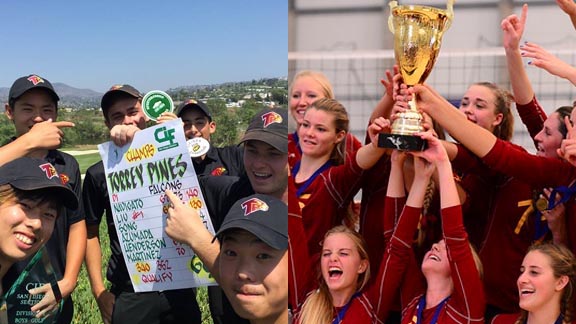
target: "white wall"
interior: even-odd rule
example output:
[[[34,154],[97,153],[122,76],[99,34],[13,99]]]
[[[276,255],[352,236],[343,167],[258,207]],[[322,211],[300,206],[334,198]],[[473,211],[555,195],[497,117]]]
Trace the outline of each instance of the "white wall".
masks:
[[[361,0],[295,0],[295,16],[290,31],[293,35],[294,43],[290,51],[320,51],[389,49],[391,45],[391,34],[387,27],[388,9],[385,1]],[[501,42],[500,23],[502,18],[497,1],[458,0],[455,6],[455,16],[451,29],[445,34],[443,48],[459,49],[498,46]],[[567,15],[557,7],[555,1],[527,1],[533,5],[529,9],[525,39],[539,43],[548,48],[560,48],[566,46],[576,46],[576,32]],[[412,4],[433,5],[441,8],[445,7],[445,1],[421,1],[400,1],[401,4]],[[514,13],[519,15],[522,2],[515,1]]]

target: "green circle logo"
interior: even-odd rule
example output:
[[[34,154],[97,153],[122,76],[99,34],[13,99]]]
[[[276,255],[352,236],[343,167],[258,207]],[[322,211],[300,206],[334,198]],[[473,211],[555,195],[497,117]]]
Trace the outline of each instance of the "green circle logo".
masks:
[[[142,104],[143,110],[146,115],[152,120],[156,121],[161,114],[165,112],[172,112],[174,108],[173,102],[170,96],[166,93],[162,91],[158,90],[154,90],[149,92],[143,97]]]

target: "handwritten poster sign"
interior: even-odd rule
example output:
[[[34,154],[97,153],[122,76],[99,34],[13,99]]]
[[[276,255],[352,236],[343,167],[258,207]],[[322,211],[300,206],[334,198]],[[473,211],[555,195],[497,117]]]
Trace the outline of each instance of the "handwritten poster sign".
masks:
[[[187,147],[181,119],[177,119],[137,132],[132,142],[122,147],[117,146],[111,142],[100,144],[98,148],[103,161],[107,180],[107,186],[115,224],[124,257],[135,292],[179,289],[215,284],[214,280],[207,271],[203,264],[188,245],[178,243],[167,236],[164,231],[167,210],[169,201],[164,193],[166,189],[170,189],[183,201],[199,211],[206,227],[210,232],[214,232]]]

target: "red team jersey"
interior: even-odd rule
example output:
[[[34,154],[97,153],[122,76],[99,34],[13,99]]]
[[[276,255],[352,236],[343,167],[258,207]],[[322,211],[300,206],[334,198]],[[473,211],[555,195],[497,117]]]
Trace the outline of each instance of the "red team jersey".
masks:
[[[390,236],[386,235],[386,240],[390,238],[390,244],[383,243],[388,246],[380,264],[378,273],[370,281],[365,290],[352,300],[340,323],[342,324],[363,323],[373,324],[384,323],[394,302],[397,291],[400,287],[404,307],[402,323],[410,323],[416,312],[416,305],[419,299],[425,291],[423,276],[418,265],[414,261],[412,246],[413,237],[420,218],[420,208],[404,206],[405,198],[392,198],[386,197],[384,220],[385,227],[392,226],[395,219],[399,219],[394,233]],[[463,226],[460,206],[442,209],[443,219],[443,225],[454,285],[454,290],[448,302],[442,305],[442,309],[438,318],[438,323],[483,323],[485,302],[482,284],[469,247],[465,230]],[[424,311],[424,323],[429,323],[429,314],[434,313],[435,307]],[[300,323],[297,314],[295,323]],[[335,309],[334,314],[338,314],[339,309]]]
[[[490,152],[483,158],[483,162],[491,168],[499,172],[502,172],[539,190],[543,188],[564,186],[568,186],[576,180],[576,168],[566,161],[555,158],[549,158],[532,155],[524,151],[514,150],[510,149],[512,144],[507,142],[498,140]],[[576,205],[572,196],[566,203],[566,227],[568,230],[568,239],[567,246],[574,252],[576,252],[576,231],[572,230],[576,228]]]
[[[309,251],[312,256],[313,264],[318,258],[321,248],[320,244],[326,232],[331,228],[337,225],[341,224],[348,212],[348,208],[354,196],[358,191],[360,187],[363,171],[356,162],[356,151],[352,154],[348,154],[345,164],[330,167],[319,174],[301,194],[297,197],[299,205],[302,211],[302,221],[308,240]],[[298,191],[304,183],[295,183],[293,173],[289,179]]]
[[[311,291],[312,287],[312,280],[315,279],[311,270],[310,257],[308,250],[307,239],[302,222],[302,216],[300,207],[296,197],[296,190],[292,182],[288,183],[288,198],[289,202],[288,207],[288,230],[289,238],[288,242],[289,270],[289,275],[288,280],[289,286],[289,303],[290,309],[295,310],[303,303],[307,292]]]
[[[529,103],[522,105],[516,103],[517,110],[522,121],[526,127],[532,139],[542,130],[544,122],[547,118],[546,114],[535,97]]]
[[[450,263],[452,279],[454,284],[454,290],[446,303],[441,303],[437,307],[443,307],[439,312],[437,323],[484,323],[485,299],[483,285],[477,270],[462,221],[462,214],[460,205],[442,209],[442,223],[444,238],[446,242],[446,247]],[[421,291],[411,290],[415,279],[407,277],[402,284],[402,297],[403,303],[402,320],[403,324],[415,323],[418,303],[425,291],[424,287]],[[404,250],[398,254],[407,254],[411,248],[406,244],[395,244],[395,238],[400,238],[404,240],[411,237],[414,233],[415,227],[410,228],[406,226],[401,228],[399,224],[391,242],[391,250],[400,247]],[[429,323],[437,308],[434,307],[423,311],[423,323]],[[419,216],[414,208],[406,207],[401,217],[412,209],[412,225],[417,224]],[[403,262],[395,258],[393,252],[388,263]],[[413,299],[407,305],[404,301],[409,299]],[[408,230],[402,234],[399,230]],[[407,284],[410,289],[405,289]]]
[[[463,207],[466,227],[470,234],[471,241],[478,251],[484,267],[484,280],[487,303],[509,313],[518,312],[518,296],[516,282],[522,261],[527,250],[534,240],[534,222],[532,213],[528,213],[526,220],[522,223],[521,219],[530,207],[532,196],[532,186],[491,168],[462,146],[458,146],[458,157],[453,161],[455,170],[463,171],[462,179],[460,183],[467,194],[466,201]],[[513,151],[529,154],[518,146],[510,143],[507,154]]]

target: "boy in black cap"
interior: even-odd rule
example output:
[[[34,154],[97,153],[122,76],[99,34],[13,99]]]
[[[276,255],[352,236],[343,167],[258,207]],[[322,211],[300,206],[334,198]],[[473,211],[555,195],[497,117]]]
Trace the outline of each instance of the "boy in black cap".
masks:
[[[11,265],[15,262],[23,260],[33,255],[50,237],[54,228],[54,224],[59,215],[64,211],[64,207],[74,209],[78,207],[78,199],[73,191],[67,186],[63,184],[54,166],[43,160],[24,157],[12,161],[0,167],[0,195],[4,198],[0,204],[0,224],[0,278],[4,277]]]
[[[62,127],[73,127],[73,123],[66,121],[56,122],[59,97],[49,81],[37,75],[29,75],[18,78],[13,84],[9,91],[9,101],[5,105],[6,116],[14,123],[16,134],[14,139],[2,147],[0,158],[0,165],[17,157],[34,154],[42,159],[47,150],[56,149],[60,147],[63,137]]]
[[[17,79],[9,90],[9,101],[5,107],[7,116],[15,124],[16,136],[10,139],[0,150],[0,165],[19,157],[26,156],[39,158],[51,163],[57,171],[62,181],[71,187],[79,198],[81,193],[81,180],[79,166],[75,158],[68,154],[57,150],[62,143],[63,135],[61,128],[74,126],[72,122],[64,121],[57,122],[58,102],[59,98],[52,85],[49,81],[37,75],[28,75]],[[65,217],[58,218],[53,234],[46,246],[49,255],[57,277],[59,287],[65,300],[63,310],[57,323],[70,323],[73,315],[73,306],[71,294],[76,286],[78,274],[84,257],[86,240],[86,228],[81,208],[66,209]],[[3,279],[4,286],[10,286],[28,262],[24,261],[15,264]],[[57,302],[51,295],[46,295],[43,300],[44,310],[50,309],[56,306]],[[45,285],[41,292],[49,290],[51,286]]]
[[[220,147],[210,146],[209,150],[204,154],[200,156],[191,158],[198,178],[209,175],[214,176],[240,176],[244,174],[243,159],[243,149],[235,145]],[[186,139],[202,138],[210,143],[210,135],[216,131],[216,124],[213,120],[208,106],[202,102],[194,99],[190,99],[181,103],[176,109],[175,114],[183,120]],[[222,299],[222,290],[218,287],[209,286],[208,291],[210,302],[209,304],[212,318],[215,324],[224,324],[222,317],[224,312],[221,302],[216,302]]]
[[[287,141],[288,119],[286,109],[276,109],[264,108],[254,116],[239,144],[243,144],[243,164],[245,175],[240,177],[231,177],[217,178],[211,177],[199,179],[202,187],[209,212],[216,230],[220,227],[223,218],[234,202],[243,197],[256,193],[269,195],[287,202],[288,167],[287,163],[288,147]]]
[[[192,158],[196,174],[200,177],[205,175],[222,176],[220,175],[239,176],[243,174],[242,159],[242,150],[236,146],[216,147],[210,145],[209,150],[204,154],[200,156]],[[201,137],[210,143],[210,135],[216,131],[216,123],[213,121],[212,116],[207,105],[200,101],[190,99],[181,103],[176,110],[176,116],[181,118],[184,123],[184,129],[185,135],[188,140]]]
[[[4,277],[10,267],[16,262],[24,260],[34,255],[51,236],[56,221],[66,208],[74,209],[78,208],[78,199],[76,195],[68,186],[63,184],[54,166],[44,160],[24,157],[13,160],[0,167],[0,194],[3,198],[0,204],[0,278]],[[54,308],[43,308],[41,311],[39,306],[35,306],[31,309],[40,317]],[[38,289],[33,289],[30,293],[38,293]],[[2,289],[0,284],[0,295],[2,295]],[[8,289],[10,285],[4,285]],[[57,300],[62,298],[58,295]],[[55,293],[60,294],[59,290]]]
[[[287,142],[288,126],[287,110],[264,108],[253,117],[240,143],[243,144],[243,166],[245,174],[239,177],[203,177],[199,179],[207,206],[214,228],[218,231],[225,215],[237,200],[255,193],[270,195],[287,203],[288,166],[287,162],[288,146]],[[210,287],[210,304],[215,324],[237,324],[246,323],[232,311],[226,298],[217,295],[214,291],[215,289]]]
[[[196,210],[182,203],[169,189],[166,193],[174,207],[169,208],[165,231],[173,239],[189,244],[221,286],[237,314],[253,323],[268,323],[272,324],[288,322],[288,260],[287,256],[288,234],[287,205],[282,201],[271,196],[256,194],[240,199],[231,207],[215,237],[206,230]],[[211,244],[217,237],[220,244]]]
[[[135,293],[126,266],[114,222],[106,184],[106,178],[103,163],[100,161],[89,168],[86,173],[82,193],[86,201],[84,208],[87,220],[88,236],[86,259],[86,265],[93,293],[97,301],[104,323],[132,324],[139,323],[143,324],[200,323],[201,315],[193,289],[184,289],[155,292]],[[146,126],[146,117],[143,112],[141,102],[142,96],[136,89],[129,85],[116,85],[103,95],[101,104],[106,124],[111,133],[111,140],[121,146],[132,140],[135,133]],[[110,241],[111,256],[108,265],[107,278],[112,284],[110,291],[106,290],[101,272],[102,264],[102,255],[99,237],[99,225],[105,211]]]

